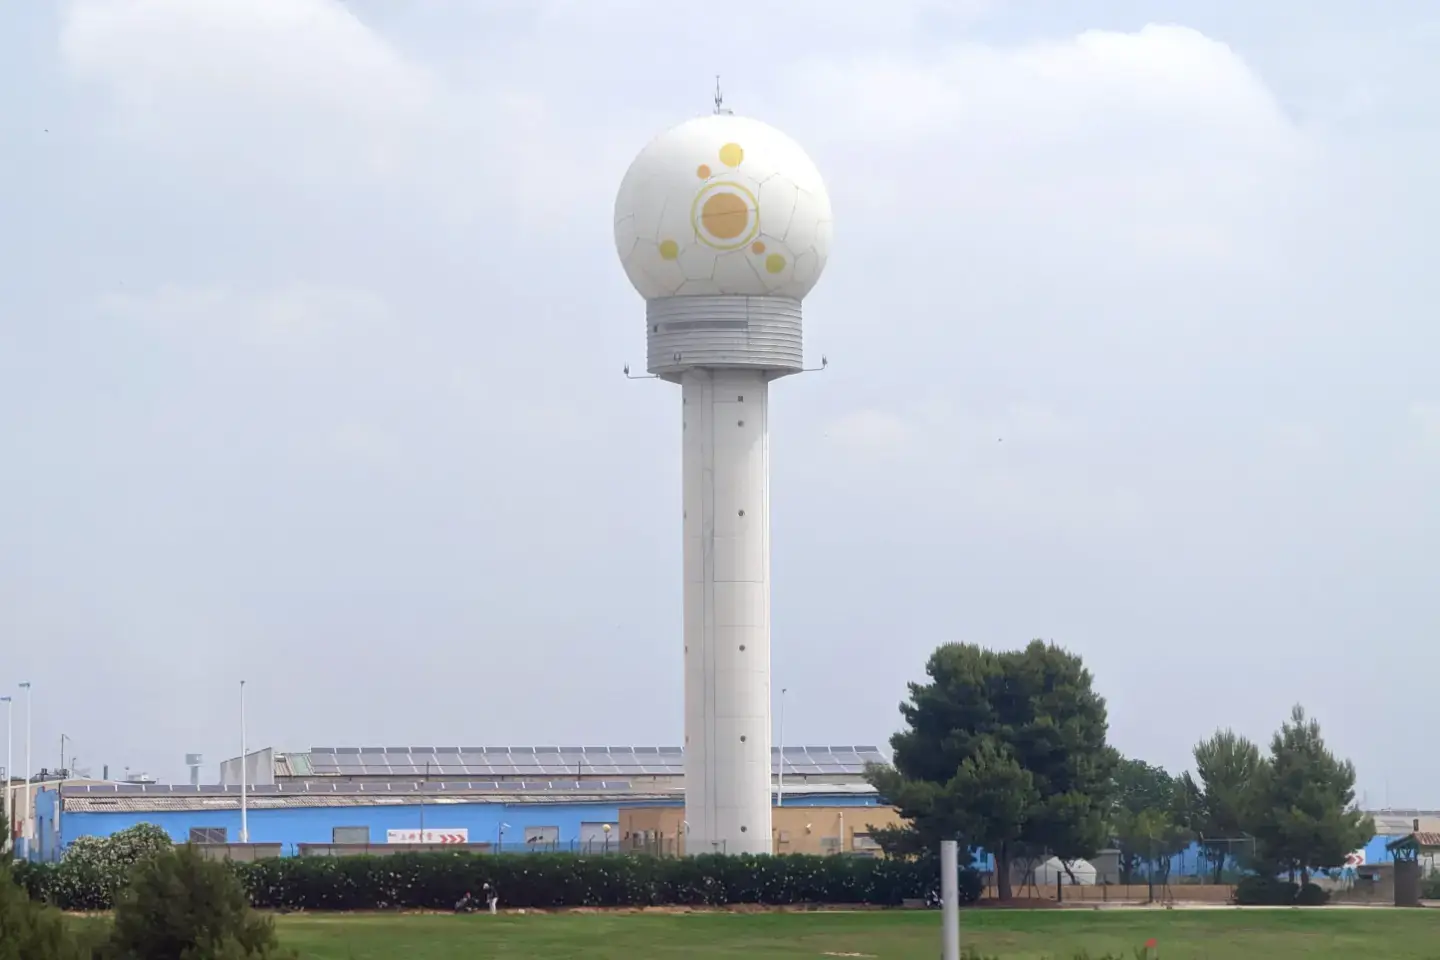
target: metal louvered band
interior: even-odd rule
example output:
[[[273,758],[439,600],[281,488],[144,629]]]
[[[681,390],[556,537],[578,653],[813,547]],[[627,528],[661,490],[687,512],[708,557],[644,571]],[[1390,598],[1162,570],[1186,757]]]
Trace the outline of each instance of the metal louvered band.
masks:
[[[790,298],[759,296],[676,296],[647,302],[648,371],[668,380],[677,380],[685,370],[697,367],[765,369],[779,376],[800,371],[803,366],[801,302]]]

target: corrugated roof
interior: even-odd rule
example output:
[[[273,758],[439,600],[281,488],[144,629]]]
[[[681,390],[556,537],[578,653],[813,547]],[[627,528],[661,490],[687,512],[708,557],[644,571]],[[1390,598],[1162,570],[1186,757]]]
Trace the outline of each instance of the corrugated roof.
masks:
[[[438,776],[459,779],[539,779],[594,775],[618,778],[683,776],[684,752],[682,747],[631,746],[423,746],[396,747],[365,746],[361,747],[313,747],[309,752],[275,754],[276,777],[343,777]],[[874,745],[800,746],[772,747],[772,773],[779,773],[782,766],[787,777],[861,776],[869,765],[889,763],[886,754]]]
[[[414,805],[497,804],[624,804],[683,801],[683,787],[677,784],[608,791],[578,789],[573,791],[466,791],[423,793],[370,788],[366,790],[270,791],[248,795],[247,807],[253,810],[306,807],[352,807]],[[135,813],[173,811],[238,810],[241,797],[237,788],[182,788],[174,792],[155,790],[138,793],[121,793],[101,787],[62,791],[64,812],[112,812]],[[867,784],[805,784],[786,787],[785,796],[843,796],[875,793]]]
[[[241,799],[237,796],[68,796],[64,798],[64,812],[150,812],[216,810],[239,810]],[[615,804],[619,798],[626,802],[677,800],[682,797],[677,790],[654,794],[627,794],[621,799],[612,794],[498,794],[459,796],[427,796],[423,798],[426,807],[462,804]],[[310,807],[325,808],[418,805],[422,798],[413,796],[297,794],[284,796],[269,795],[248,798],[246,806],[250,810]]]

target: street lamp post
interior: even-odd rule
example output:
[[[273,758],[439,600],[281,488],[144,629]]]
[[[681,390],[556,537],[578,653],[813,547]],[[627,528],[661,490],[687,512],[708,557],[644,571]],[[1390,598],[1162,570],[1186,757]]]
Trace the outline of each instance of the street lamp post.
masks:
[[[241,771],[241,813],[240,840],[242,844],[249,844],[248,823],[248,773],[246,752],[247,748],[246,717],[245,689],[246,680],[240,680],[240,703],[241,749],[240,755]]]
[[[29,788],[32,771],[32,728],[31,724],[33,695],[31,682],[27,681],[19,683],[19,688],[26,693],[26,733],[24,782],[22,787],[24,799],[23,832],[27,840],[26,856],[29,857],[28,841],[30,837],[30,821],[32,813],[33,797]]]
[[[13,735],[13,696],[7,695],[0,698],[0,702],[6,703],[7,746],[6,753],[4,799],[3,808],[7,827],[5,836],[0,838],[0,852],[8,851],[13,830]]]
[[[779,761],[776,806],[783,806],[784,774],[784,765],[785,761],[784,752],[784,732],[785,698],[788,688],[782,688],[780,698],[779,725],[778,733],[779,747]]]

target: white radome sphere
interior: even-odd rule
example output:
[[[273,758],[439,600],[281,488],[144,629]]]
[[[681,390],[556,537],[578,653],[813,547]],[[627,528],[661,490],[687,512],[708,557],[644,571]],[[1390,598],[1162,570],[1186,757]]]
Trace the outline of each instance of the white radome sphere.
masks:
[[[803,298],[815,285],[826,264],[832,236],[831,208],[825,185],[812,161],[792,139],[760,121],[721,113],[690,120],[657,137],[640,152],[623,179],[615,205],[616,248],[630,282],[646,300],[689,295],[741,295]]]

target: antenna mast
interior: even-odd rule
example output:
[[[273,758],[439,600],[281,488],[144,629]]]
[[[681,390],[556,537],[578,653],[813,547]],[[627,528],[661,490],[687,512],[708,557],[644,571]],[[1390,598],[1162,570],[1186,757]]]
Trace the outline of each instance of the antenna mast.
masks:
[[[720,83],[720,76],[716,74],[716,83],[714,97],[714,113],[717,115],[732,115],[733,111],[723,106],[723,95]]]

